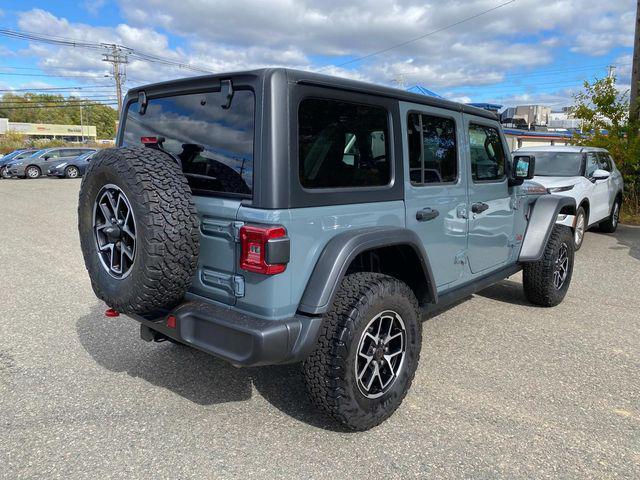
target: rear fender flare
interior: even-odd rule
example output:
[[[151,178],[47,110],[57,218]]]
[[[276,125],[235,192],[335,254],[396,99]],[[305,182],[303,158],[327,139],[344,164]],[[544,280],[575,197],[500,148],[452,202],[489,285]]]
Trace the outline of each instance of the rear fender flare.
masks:
[[[351,230],[338,234],[329,241],[322,252],[317,262],[301,299],[298,310],[308,314],[324,314],[329,310],[341,281],[353,260],[361,253],[378,248],[399,245],[408,245],[414,250],[420,260],[421,268],[427,287],[431,302],[437,303],[437,293],[432,271],[427,254],[420,239],[416,233],[408,229],[400,227],[370,227]]]

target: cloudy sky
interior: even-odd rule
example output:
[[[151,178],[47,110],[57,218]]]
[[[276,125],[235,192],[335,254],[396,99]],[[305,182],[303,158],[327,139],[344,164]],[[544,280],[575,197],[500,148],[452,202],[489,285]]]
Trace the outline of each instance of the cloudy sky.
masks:
[[[542,103],[556,107],[571,103],[571,95],[585,79],[606,76],[608,65],[614,65],[622,89],[629,85],[636,0],[517,0],[476,18],[463,21],[509,0],[459,0],[455,1],[415,0],[150,0],[99,0],[61,1],[3,0],[0,4],[0,28],[39,33],[92,42],[117,43],[205,71],[219,72],[267,66],[282,66],[312,70],[395,86],[421,85],[448,98],[461,101],[496,102],[501,104]],[[101,61],[101,51],[34,43],[0,36],[0,90],[84,86],[85,94],[108,102],[112,93],[108,64]],[[198,74],[188,69],[131,59],[127,67],[127,86]]]

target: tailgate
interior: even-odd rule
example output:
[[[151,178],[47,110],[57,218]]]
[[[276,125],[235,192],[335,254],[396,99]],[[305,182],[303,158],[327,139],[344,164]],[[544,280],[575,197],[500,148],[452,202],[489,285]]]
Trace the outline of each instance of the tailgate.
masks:
[[[189,292],[230,305],[234,305],[238,297],[244,295],[244,282],[242,277],[237,274],[239,248],[236,239],[238,235],[239,227],[236,221],[237,214],[241,204],[240,200],[213,197],[193,196],[200,220],[200,251],[197,270]]]

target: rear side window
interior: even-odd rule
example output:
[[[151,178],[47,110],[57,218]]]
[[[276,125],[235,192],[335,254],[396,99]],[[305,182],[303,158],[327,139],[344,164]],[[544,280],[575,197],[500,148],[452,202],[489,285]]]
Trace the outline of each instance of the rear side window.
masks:
[[[125,120],[123,145],[139,145],[143,140],[157,142],[160,148],[172,154],[181,161],[183,171],[194,193],[206,194],[217,193],[245,196],[251,196],[253,187],[255,102],[253,92],[248,90],[236,90],[229,110],[221,107],[226,101],[221,92],[202,93],[149,99],[146,111],[142,116],[139,112],[138,103],[134,102],[129,106]]]
[[[408,136],[410,176],[411,184],[418,186],[427,184],[456,182],[458,173],[456,139],[456,125],[454,120],[445,118],[415,113],[410,113],[408,119]]]
[[[469,129],[472,175],[473,181],[491,181],[503,179],[505,174],[505,152],[497,129],[495,128],[482,125],[470,124]]]
[[[391,162],[388,145],[388,114],[385,108],[326,99],[306,99],[300,103],[298,119],[299,163],[299,176],[302,186],[306,188],[338,188],[383,186],[389,184],[391,176]]]

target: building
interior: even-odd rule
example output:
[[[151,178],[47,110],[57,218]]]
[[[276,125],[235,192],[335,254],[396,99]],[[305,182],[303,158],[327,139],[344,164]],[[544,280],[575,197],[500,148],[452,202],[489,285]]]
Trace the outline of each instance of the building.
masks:
[[[415,85],[407,89],[408,93],[409,92],[420,94],[427,96],[438,98],[443,98],[443,97],[432,91],[422,86],[418,85]]]
[[[563,112],[552,112],[549,117],[549,121],[548,126],[551,128],[556,128],[579,131],[581,128],[581,120],[574,118],[571,112],[563,109]]]
[[[548,125],[551,109],[548,107],[540,105],[521,105],[523,106],[509,107],[501,114],[501,119],[502,123],[520,123],[513,120],[520,120],[527,124],[529,128],[533,125]]]
[[[507,140],[508,146],[511,151],[525,147],[563,145],[570,145],[573,139],[572,134],[567,132],[534,131],[508,128],[504,128],[503,131]]]
[[[97,137],[97,133],[96,126],[86,125],[82,126],[74,125],[40,124],[12,122],[5,118],[0,118],[0,135],[4,135],[8,132],[14,132],[22,134],[29,138],[38,139],[58,139],[70,142],[95,141]]]

